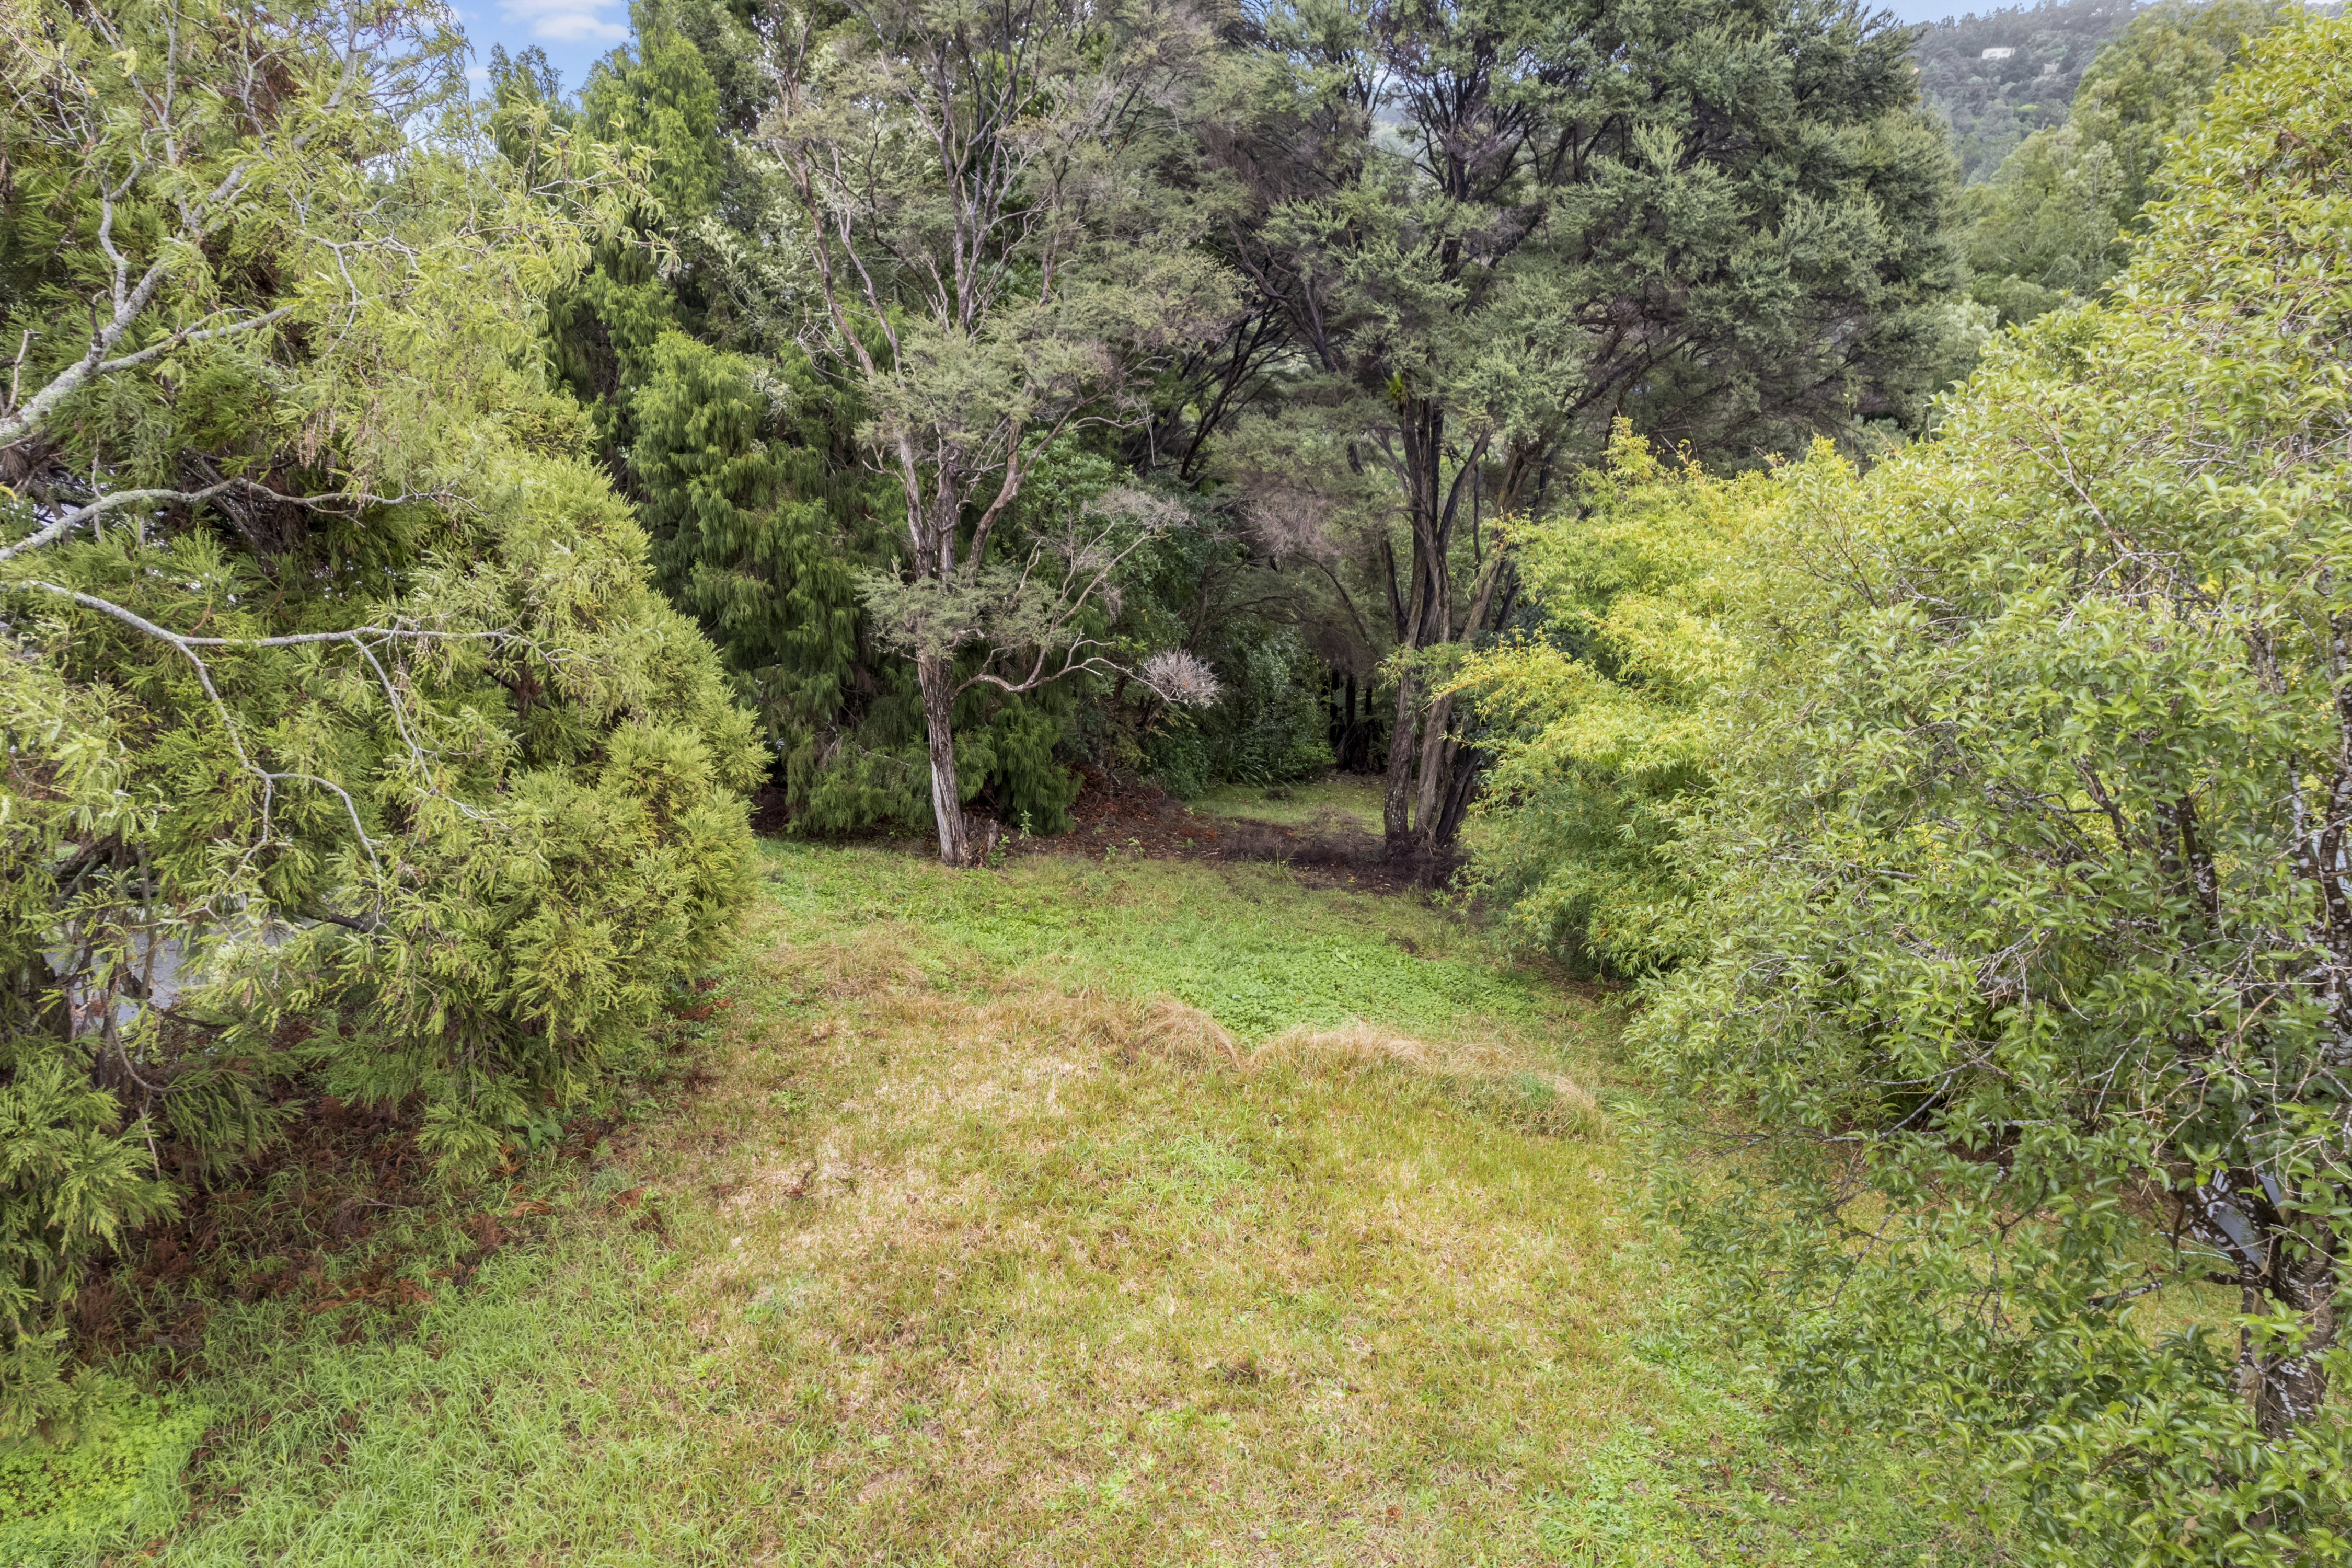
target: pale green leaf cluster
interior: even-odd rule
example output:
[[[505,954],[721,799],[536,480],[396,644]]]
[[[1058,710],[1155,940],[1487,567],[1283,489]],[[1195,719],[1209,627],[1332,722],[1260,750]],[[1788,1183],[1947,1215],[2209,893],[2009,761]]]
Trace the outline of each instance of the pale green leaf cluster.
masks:
[[[1588,965],[1636,973],[1676,962],[1695,941],[1692,880],[1672,853],[1683,817],[1713,787],[1715,760],[1741,720],[1731,700],[1777,658],[1805,615],[1806,569],[1795,514],[1832,515],[1849,503],[1857,479],[1852,465],[1823,442],[1801,462],[1727,478],[1663,460],[1621,423],[1602,468],[1588,480],[1573,510],[1507,529],[1528,594],[1546,617],[1539,632],[1473,655],[1450,687],[1472,699],[1491,760],[1469,885],[1496,903],[1516,939]]]
[[[1903,1424],[1958,1441],[2026,1492],[2037,1560],[2073,1563],[2308,1563],[2352,1559],[2352,1438],[2344,1419],[2340,1293],[2352,1221],[2352,932],[2342,848],[2352,817],[2347,555],[2352,549],[2352,27],[2308,19],[2260,40],[2167,169],[2168,188],[2109,304],[2054,313],[1996,346],[1932,440],[1895,455],[1862,480],[1850,506],[1794,509],[1819,605],[1786,656],[1738,685],[1705,807],[1674,853],[1704,919],[1685,966],[1655,985],[1634,1037],[1661,1072],[1753,1133],[1732,1202],[1692,1204],[1685,1216],[1725,1281],[1724,1309],[1780,1368],[1792,1411]]]

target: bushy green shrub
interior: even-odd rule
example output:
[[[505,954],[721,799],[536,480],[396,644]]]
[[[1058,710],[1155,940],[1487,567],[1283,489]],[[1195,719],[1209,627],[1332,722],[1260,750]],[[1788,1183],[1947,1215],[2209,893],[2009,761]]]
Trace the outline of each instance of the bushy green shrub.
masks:
[[[1675,857],[1684,818],[1713,788],[1715,758],[1740,716],[1726,710],[1801,618],[1804,587],[1786,572],[1786,551],[1798,512],[1820,517],[1852,491],[1853,468],[1824,444],[1800,462],[1727,479],[1664,460],[1621,424],[1603,468],[1585,478],[1574,508],[1509,532],[1537,628],[1465,659],[1449,688],[1470,698],[1492,761],[1486,794],[1472,809],[1485,828],[1473,849],[1467,886],[1498,910],[1512,942],[1552,952],[1579,969],[1635,974],[1675,964],[1705,941],[1703,923],[1693,925],[1695,883]]]
[[[362,1100],[415,1103],[427,1149],[456,1168],[479,1167],[546,1107],[572,1103],[718,939],[749,889],[742,790],[759,776],[751,727],[707,641],[653,589],[639,524],[584,457],[587,422],[532,369],[535,303],[579,268],[626,183],[559,134],[538,150],[583,194],[571,216],[551,212],[482,141],[464,107],[457,41],[438,12],[131,5],[10,13],[11,70],[33,84],[0,107],[10,178],[0,202],[0,327],[27,348],[0,441],[0,1440],[73,1408],[54,1318],[95,1249],[166,1206],[173,1184],[257,1151],[276,1131],[289,1076]]]
[[[1679,852],[1707,918],[1704,947],[1654,991],[1633,1037],[1662,1075],[1737,1116],[1750,1136],[1731,1199],[1689,1209],[1695,1248],[1727,1283],[1724,1310],[1780,1369],[1790,1411],[1931,1431],[2023,1489],[2036,1562],[2295,1565],[2352,1561],[2352,1450],[2340,1294],[2352,1257],[2352,938],[2343,848],[2352,826],[2352,576],[2346,437],[2352,422],[2352,24],[2303,19],[2261,39],[2168,168],[2164,200],[2109,304],[2054,313],[1996,346],[1932,440],[1883,463],[1845,505],[1803,515],[1786,563],[1813,589],[1802,654],[1738,692],[1747,721],[1715,756],[1709,806]]]
[[[1211,660],[1221,687],[1215,704],[1199,711],[1164,712],[1140,745],[1145,769],[1172,794],[1190,799],[1222,783],[1272,784],[1309,777],[1333,766],[1328,715],[1322,691],[1323,671],[1291,628],[1254,626],[1245,623],[1217,637]]]

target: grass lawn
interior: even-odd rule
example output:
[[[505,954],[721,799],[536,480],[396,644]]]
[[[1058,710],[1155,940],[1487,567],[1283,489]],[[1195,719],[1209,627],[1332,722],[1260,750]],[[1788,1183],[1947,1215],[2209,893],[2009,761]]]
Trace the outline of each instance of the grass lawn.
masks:
[[[1638,1090],[1613,1064],[1611,1002],[1497,962],[1473,930],[1413,900],[1305,888],[1276,868],[1023,858],[1001,871],[952,874],[890,849],[764,845],[764,893],[695,1034],[699,1086],[644,1101],[588,1168],[539,1161],[499,1203],[537,1236],[374,1325],[268,1299],[212,1312],[195,1397],[216,1423],[194,1472],[199,1511],[142,1554],[168,1563],[1983,1563],[1984,1546],[1912,1502],[1919,1462],[1883,1451],[1811,1465],[1767,1436],[1761,1387],[1730,1367],[1677,1303],[1674,1258],[1641,1217],[1650,1152]]]
[[[1216,786],[1192,804],[1202,814],[1268,822],[1285,827],[1349,831],[1379,836],[1382,831],[1382,779],[1376,776],[1334,773],[1321,779],[1266,788],[1251,785],[1230,784]]]

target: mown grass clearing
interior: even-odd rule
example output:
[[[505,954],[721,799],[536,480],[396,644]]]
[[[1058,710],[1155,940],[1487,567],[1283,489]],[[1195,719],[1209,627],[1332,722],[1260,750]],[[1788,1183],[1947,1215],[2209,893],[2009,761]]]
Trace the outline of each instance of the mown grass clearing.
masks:
[[[1902,1494],[1892,1461],[1814,1471],[1764,1436],[1760,1400],[1675,1313],[1671,1249],[1643,1234],[1641,1105],[1611,1065],[1612,1005],[1497,964],[1471,931],[1412,901],[1303,889],[1277,868],[1022,859],[1002,873],[951,874],[881,849],[763,848],[767,889],[707,1032],[709,1086],[614,1146],[586,1183],[545,1182],[547,1240],[490,1258],[466,1291],[442,1291],[395,1333],[346,1343],[275,1302],[215,1313],[203,1398],[221,1417],[198,1476],[205,1510],[152,1550],[168,1563],[1628,1563],[1982,1561]]]

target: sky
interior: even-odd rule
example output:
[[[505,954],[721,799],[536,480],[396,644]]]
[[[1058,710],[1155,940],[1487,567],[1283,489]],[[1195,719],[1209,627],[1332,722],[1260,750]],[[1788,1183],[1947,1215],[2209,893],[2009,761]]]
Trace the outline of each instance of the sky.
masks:
[[[2032,0],[1880,0],[1881,7],[1891,11],[1900,20],[1906,23],[1937,22],[1970,14],[1986,15],[2005,5],[2031,4]]]
[[[487,83],[486,65],[493,44],[503,46],[511,56],[534,46],[541,48],[560,74],[564,92],[574,92],[584,80],[591,64],[630,38],[626,0],[457,0],[457,16],[474,48],[473,79],[478,88]]]
[[[474,79],[478,87],[488,80],[484,68],[492,44],[502,45],[510,55],[533,46],[542,48],[560,74],[564,91],[573,92],[584,80],[591,64],[629,37],[627,0],[457,0],[459,17],[475,49]],[[1934,21],[1972,10],[1990,10],[2005,0],[1880,0],[1905,22]]]

